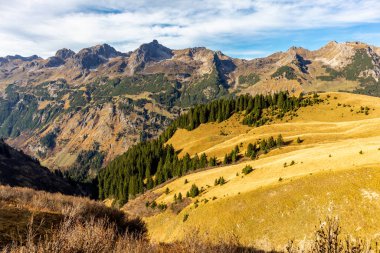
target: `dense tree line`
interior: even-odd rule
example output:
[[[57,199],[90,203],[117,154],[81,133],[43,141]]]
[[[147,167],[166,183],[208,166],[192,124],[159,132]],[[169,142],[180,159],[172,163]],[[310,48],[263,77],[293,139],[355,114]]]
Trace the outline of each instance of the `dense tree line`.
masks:
[[[162,183],[171,178],[181,176],[190,171],[209,166],[215,166],[217,163],[216,158],[209,158],[204,154],[191,157],[187,153],[181,160],[178,156],[172,145],[165,145],[166,141],[172,137],[177,128],[182,128],[192,130],[196,128],[202,123],[215,122],[220,122],[229,118],[233,113],[240,112],[245,112],[245,116],[244,123],[250,125],[258,125],[263,124],[262,118],[264,109],[271,107],[280,113],[284,113],[302,106],[314,103],[315,99],[299,97],[290,97],[286,92],[281,92],[273,95],[258,95],[254,97],[247,95],[240,96],[234,99],[223,99],[214,101],[208,104],[198,105],[188,110],[188,112],[181,115],[156,139],[142,142],[133,146],[126,152],[111,162],[107,167],[100,171],[98,178],[99,196],[102,199],[109,197],[117,198],[123,204],[138,194],[157,185]],[[227,158],[228,162],[236,160],[239,152],[238,147]]]

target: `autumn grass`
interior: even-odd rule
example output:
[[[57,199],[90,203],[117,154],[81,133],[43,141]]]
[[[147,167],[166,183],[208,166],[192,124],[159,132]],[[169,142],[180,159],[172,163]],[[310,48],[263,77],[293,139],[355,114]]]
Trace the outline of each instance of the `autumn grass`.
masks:
[[[241,246],[234,237],[212,244],[199,236],[198,230],[193,230],[188,235],[186,240],[169,244],[155,244],[150,242],[146,236],[144,224],[138,219],[128,219],[122,211],[105,206],[102,202],[93,201],[86,198],[82,198],[49,193],[25,188],[0,186],[0,252],[5,253],[33,252],[44,253],[70,253],[74,252],[91,253],[108,253],[112,252],[117,253],[148,253],[203,252],[207,253],[216,252],[224,253],[231,252],[263,252],[254,248]]]
[[[59,193],[49,193],[42,191],[37,191],[27,188],[0,186],[0,246],[10,241],[16,242],[24,239],[28,224],[31,218],[35,221],[33,227],[38,234],[43,234],[46,230],[59,225],[61,221],[67,217],[76,222],[84,222],[90,220],[105,220],[111,224],[113,224],[118,231],[142,234],[145,234],[145,225],[138,219],[129,219],[124,212],[114,208],[106,207],[103,203],[95,201],[82,197],[76,197],[63,195]]]
[[[302,177],[298,179],[285,179],[275,184],[244,193],[224,197],[220,196],[216,199],[209,198],[207,203],[200,201],[197,208],[192,204],[177,215],[169,211],[153,217],[146,218],[149,234],[154,241],[170,241],[183,239],[187,230],[196,227],[203,233],[207,233],[207,238],[218,240],[224,236],[228,238],[231,233],[236,234],[242,245],[249,245],[268,250],[272,249],[283,250],[289,239],[295,239],[297,245],[310,243],[315,227],[323,217],[331,215],[337,216],[344,222],[342,226],[347,234],[373,240],[379,240],[378,222],[380,218],[380,167],[375,168],[371,167],[342,171],[327,171]],[[188,213],[188,219],[184,223],[182,217]],[[201,201],[206,196],[200,196]]]
[[[288,146],[274,150],[254,161],[248,161],[190,174],[166,184],[164,188],[158,189],[154,192],[161,195],[156,201],[169,204],[173,202],[173,194],[186,193],[193,183],[204,190],[199,197],[192,199],[192,203],[178,214],[168,210],[152,217],[146,218],[149,234],[153,240],[168,242],[183,238],[188,228],[197,227],[203,232],[207,231],[207,238],[227,237],[236,231],[242,245],[253,245],[259,248],[270,249],[284,249],[288,239],[294,237],[299,244],[310,240],[315,227],[323,216],[334,213],[345,221],[342,225],[347,233],[371,239],[378,240],[380,233],[377,229],[379,219],[380,187],[379,160],[380,134],[378,130],[380,123],[380,98],[344,93],[325,93],[320,96],[325,100],[322,104],[297,110],[298,117],[287,117],[272,124],[256,128],[248,128],[239,124],[238,115],[223,123],[204,124],[192,131],[180,130],[169,141],[175,148],[192,154],[205,152],[209,156],[215,155],[221,158],[235,146],[242,144],[242,153],[244,153],[248,143],[271,136],[282,134],[285,140],[291,142]],[[215,186],[214,180],[220,177],[226,178],[227,184]],[[245,176],[241,172],[246,165],[252,166],[253,172]],[[361,107],[369,107],[368,115],[362,112]],[[220,129],[228,131],[228,135],[220,135]],[[170,189],[170,194],[163,194],[166,187]],[[301,143],[294,141],[299,137],[303,139]],[[190,183],[184,184],[185,178]],[[187,220],[183,221],[186,214]]]

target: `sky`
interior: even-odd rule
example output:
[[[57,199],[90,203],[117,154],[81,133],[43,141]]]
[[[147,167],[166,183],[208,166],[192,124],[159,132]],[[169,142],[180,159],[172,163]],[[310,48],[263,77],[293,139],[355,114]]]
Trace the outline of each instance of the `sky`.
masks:
[[[140,45],[156,39],[162,44],[173,49],[200,46],[221,51],[229,56],[248,59],[265,56],[277,51],[284,51],[293,46],[300,46],[314,50],[333,40],[340,42],[351,41],[360,41],[380,46],[380,1],[374,0],[218,0],[96,0],[0,0],[0,56],[19,54],[25,56],[36,54],[44,58],[54,55],[58,49],[69,48],[75,51],[98,44],[107,43],[124,53],[133,50]]]

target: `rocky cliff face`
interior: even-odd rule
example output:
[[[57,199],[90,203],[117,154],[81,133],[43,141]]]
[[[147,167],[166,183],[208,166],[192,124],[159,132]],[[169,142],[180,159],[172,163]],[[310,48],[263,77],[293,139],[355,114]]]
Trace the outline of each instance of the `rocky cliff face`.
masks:
[[[78,155],[89,160],[101,157],[101,164],[106,163],[141,139],[154,137],[175,117],[184,109],[195,104],[202,103],[225,96],[240,94],[272,93],[281,90],[287,90],[292,93],[315,91],[335,91],[342,90],[373,95],[380,95],[379,81],[380,73],[380,65],[379,48],[356,42],[344,43],[331,42],[318,50],[312,51],[294,46],[285,52],[279,52],[264,58],[250,60],[236,59],[202,47],[177,50],[172,50],[155,41],[140,46],[134,52],[122,53],[105,44],[83,49],[76,53],[68,49],[59,49],[55,55],[45,60],[34,55],[30,57],[8,56],[0,59],[0,135],[6,138],[9,143],[42,160],[44,164],[52,168],[69,168],[78,162]],[[92,156],[85,152],[95,150],[101,156]]]

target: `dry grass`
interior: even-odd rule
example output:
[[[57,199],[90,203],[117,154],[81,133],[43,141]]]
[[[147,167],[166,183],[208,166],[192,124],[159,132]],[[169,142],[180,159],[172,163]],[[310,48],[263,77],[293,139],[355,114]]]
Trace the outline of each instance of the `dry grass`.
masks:
[[[121,211],[107,207],[102,203],[83,198],[55,194],[24,188],[0,186],[0,252],[7,253],[26,252],[45,253],[49,252],[70,253],[74,252],[89,253],[127,252],[146,253],[203,252],[207,253],[216,252],[224,253],[231,252],[260,252],[253,248],[240,246],[237,239],[232,237],[228,240],[221,241],[217,244],[211,244],[201,238],[198,231],[191,231],[186,240],[169,244],[152,244],[145,238],[145,226],[138,220],[128,220]]]
[[[65,216],[71,214],[76,219],[87,219],[91,217],[100,218],[107,218],[118,224],[122,225],[124,218],[125,220],[124,213],[114,208],[107,207],[100,202],[94,201],[84,197],[77,197],[69,196],[58,193],[49,193],[42,191],[38,191],[28,188],[0,186],[0,203],[19,208],[26,209],[30,211],[36,211],[40,212],[61,214]]]
[[[6,246],[0,251],[3,253],[70,253],[74,252],[89,253],[196,253],[238,253],[263,252],[252,247],[244,247],[240,245],[238,237],[233,234],[227,239],[225,238],[219,241],[212,243],[204,239],[205,235],[201,236],[199,230],[191,230],[183,241],[170,244],[153,244],[148,241],[142,236],[138,236],[128,233],[122,234],[118,232],[115,226],[104,219],[97,220],[93,219],[82,221],[78,221],[69,214],[60,225],[57,229],[52,229],[43,235],[39,235],[33,228],[33,217],[29,225],[25,240],[21,242],[15,242]],[[305,252],[322,252],[347,253],[378,252],[378,248],[371,248],[371,244],[362,240],[353,240],[349,238],[342,240],[341,229],[337,220],[329,218],[318,227],[314,234],[315,237],[312,243],[306,247],[301,248],[295,245],[291,239],[285,249],[288,253]],[[276,252],[272,250],[266,252]]]
[[[11,244],[5,247],[2,252],[7,253],[70,253],[74,252],[91,253],[150,253],[178,253],[182,252],[197,253],[210,253],[214,252],[218,253],[227,253],[263,252],[252,248],[242,247],[234,241],[224,241],[217,245],[208,244],[201,240],[196,231],[192,234],[183,242],[170,244],[152,244],[141,236],[135,236],[127,233],[123,235],[117,232],[114,226],[109,223],[105,220],[100,220],[96,221],[92,219],[84,222],[79,222],[68,216],[60,225],[60,227],[50,233],[38,238],[33,230],[29,229],[26,239],[22,243],[16,244]]]
[[[292,142],[289,146],[274,150],[254,161],[249,161],[190,174],[169,183],[155,192],[162,195],[155,202],[172,204],[174,194],[185,193],[189,190],[191,184],[195,183],[199,187],[204,187],[205,191],[192,202],[199,201],[198,207],[193,203],[177,215],[169,211],[144,219],[147,223],[149,234],[153,240],[168,242],[184,238],[186,228],[195,226],[200,228],[202,232],[209,231],[208,238],[218,237],[231,231],[236,231],[243,245],[251,245],[267,249],[283,249],[288,239],[294,237],[297,241],[310,240],[314,227],[320,218],[328,214],[330,209],[336,210],[338,215],[345,221],[344,226],[346,233],[373,239],[379,240],[378,222],[380,218],[380,186],[379,161],[380,135],[378,128],[380,121],[380,98],[343,93],[328,93],[321,96],[327,100],[323,103],[312,107],[302,108],[297,112],[299,116],[292,119],[288,118],[281,122],[247,130],[243,130],[246,126],[239,126],[236,118],[217,124],[206,124],[190,132],[182,130],[169,141],[176,148],[193,154],[204,152],[221,157],[236,145],[243,143],[243,153],[248,143],[261,138],[282,134],[287,141],[301,137],[304,141],[300,143]],[[247,176],[240,174],[244,165],[251,165],[255,170]],[[214,180],[222,176],[228,182],[221,186],[214,186]],[[370,108],[369,114],[357,113],[361,106]],[[219,136],[220,128],[228,130],[231,134],[227,136]],[[170,190],[170,194],[163,194],[167,186]],[[282,166],[285,162],[289,165],[294,160],[294,166]],[[184,214],[189,214],[187,221],[183,222]],[[180,143],[181,136],[187,140]],[[190,184],[183,184],[186,178]]]
[[[272,249],[283,250],[289,238],[294,239],[297,245],[306,243],[311,240],[314,229],[320,218],[333,214],[337,215],[344,221],[343,228],[346,233],[367,239],[379,240],[378,222],[380,218],[380,171],[376,168],[362,168],[343,171],[328,171],[310,175],[295,179],[285,178],[282,182],[277,181],[274,185],[260,187],[260,188],[239,194],[231,194],[227,191],[221,191],[216,200],[212,200],[213,194],[200,196],[198,207],[193,204],[189,206],[177,215],[168,211],[146,219],[149,234],[153,240],[169,242],[186,238],[186,230],[197,226],[203,234],[207,232],[207,238],[218,241],[220,237],[228,236],[232,232],[237,235],[242,245],[249,245],[268,250]],[[189,215],[187,221],[183,222],[184,213]],[[208,199],[207,203],[201,202],[204,198]]]
[[[121,232],[127,231],[133,233],[144,234],[146,231],[145,226],[140,219],[128,219],[123,212],[114,208],[107,207],[100,202],[95,201],[82,197],[75,197],[63,195],[59,193],[48,193],[27,188],[0,186],[0,230],[1,234],[0,239],[0,245],[5,243],[11,240],[15,241],[23,240],[28,222],[32,217],[35,221],[34,227],[40,234],[52,227],[57,227],[64,218],[69,216],[72,221],[85,222],[91,220],[95,221],[105,219]]]

